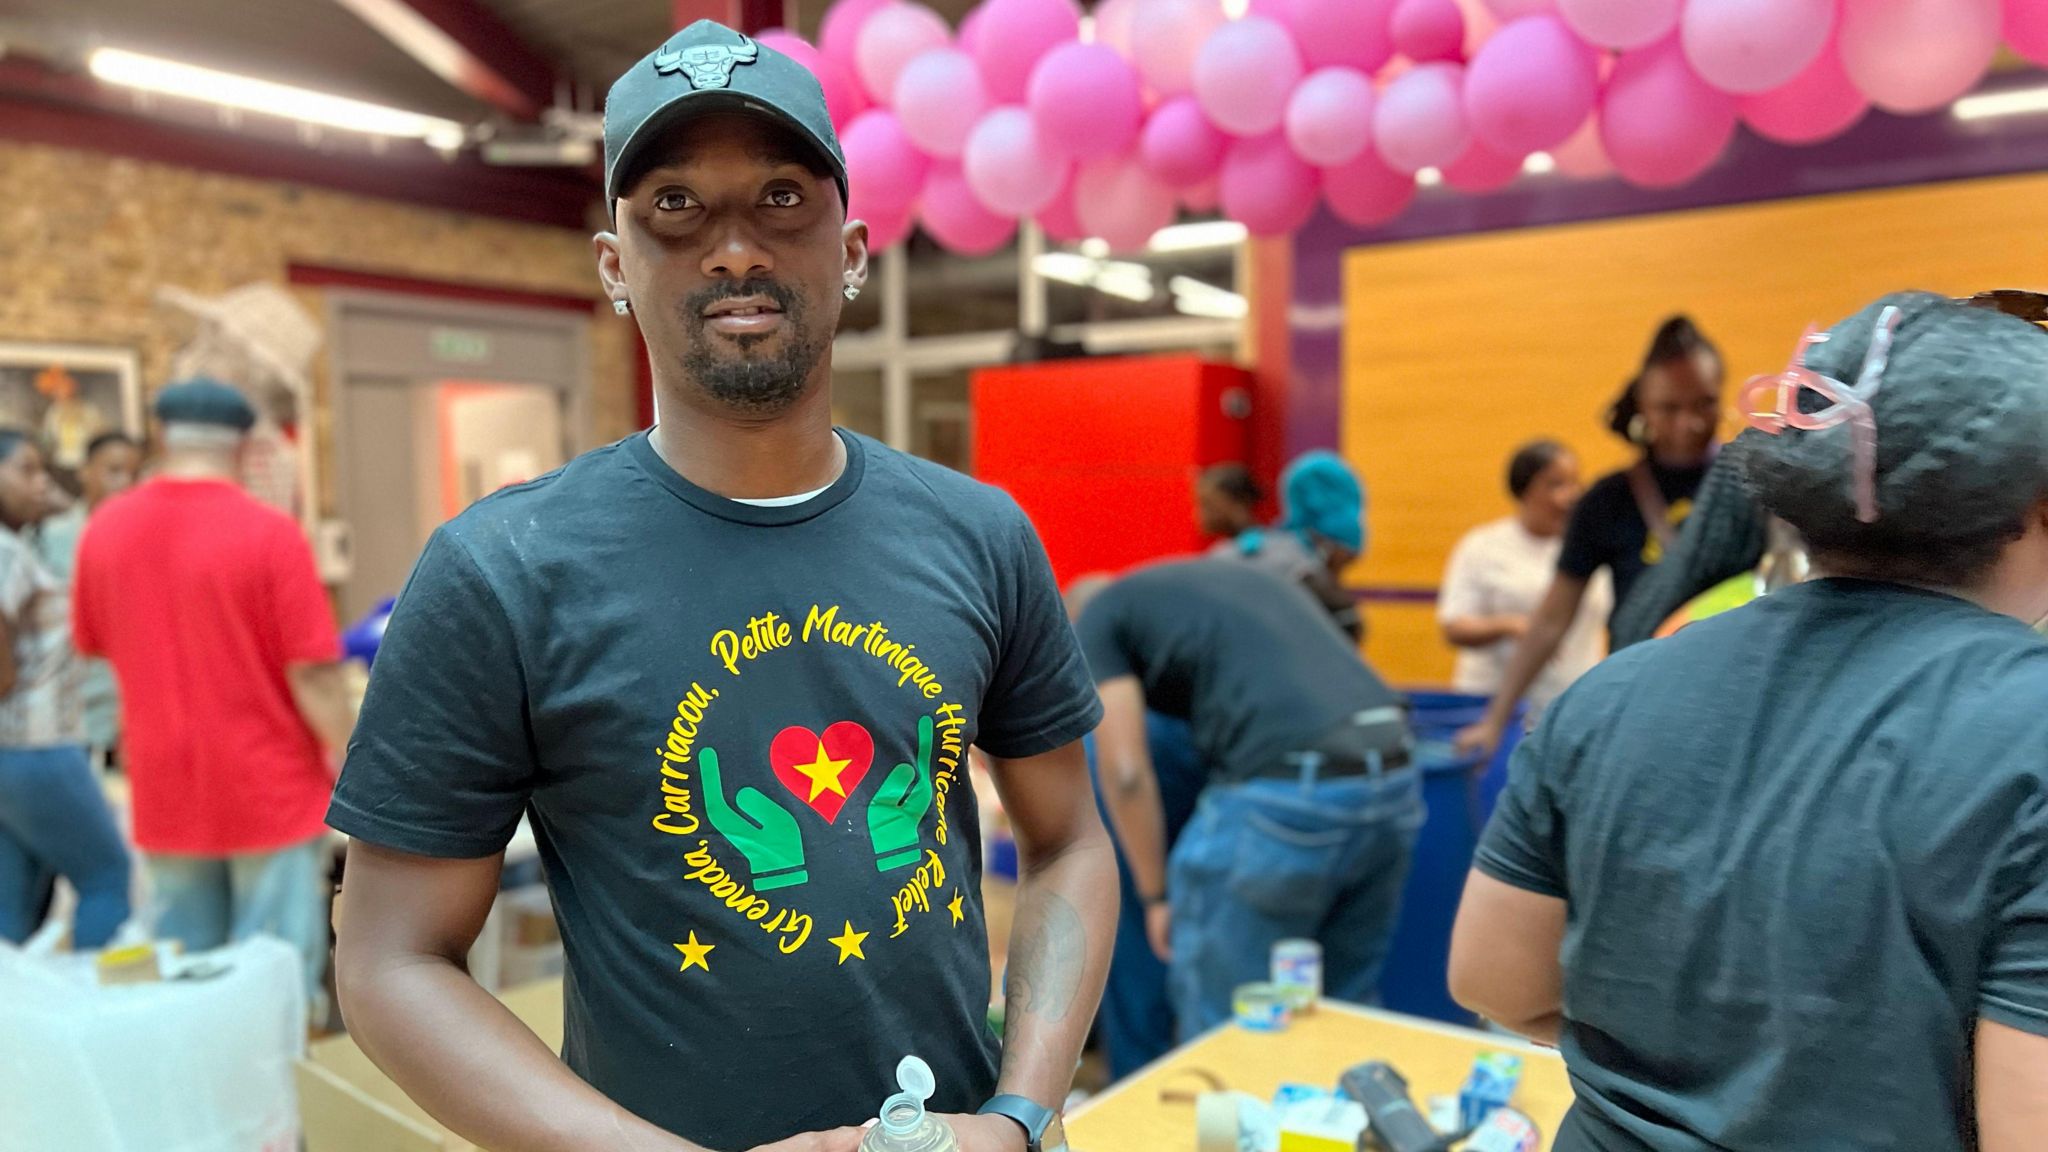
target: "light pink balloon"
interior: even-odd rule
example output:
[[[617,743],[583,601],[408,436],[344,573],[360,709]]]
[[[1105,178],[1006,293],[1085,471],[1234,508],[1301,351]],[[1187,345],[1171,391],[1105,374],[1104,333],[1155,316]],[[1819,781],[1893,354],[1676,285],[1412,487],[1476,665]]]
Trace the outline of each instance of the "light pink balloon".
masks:
[[[1688,0],[1681,24],[1682,43],[1689,62],[1700,77],[1721,90],[1738,95],[1760,93],[1788,82],[1811,64],[1827,46],[1834,27],[1837,0]]]
[[[1606,155],[1600,137],[1598,118],[1590,117],[1567,141],[1550,151],[1558,172],[1573,179],[1586,180],[1603,178],[1613,174],[1613,166]]]
[[[870,17],[863,26],[856,45],[857,72],[866,91],[876,102],[887,102],[892,98],[897,80],[910,62],[922,54],[947,46],[950,40],[950,30],[944,20],[928,8],[912,3],[899,3],[888,7]]]
[[[2048,0],[2005,0],[2003,23],[2003,38],[2011,49],[2035,64],[2048,65]]]
[[[968,53],[953,49],[940,49],[924,53],[904,68],[893,92],[893,106],[905,132],[920,149],[936,157],[956,158],[964,148],[968,135],[990,105],[976,66]]]
[[[1722,153],[1733,133],[1736,121],[1734,98],[1711,87],[1690,69],[1676,36],[1654,46],[1623,54],[1610,78],[1600,115],[1603,148],[1619,173],[1633,184],[1656,188],[1685,184],[1707,169]]]
[[[1038,225],[1050,239],[1058,243],[1069,244],[1076,243],[1088,237],[1086,230],[1080,223],[1074,203],[1072,183],[1070,179],[1049,206],[1039,212],[1035,218]]]
[[[1390,28],[1394,0],[1293,0],[1283,8],[1282,22],[1290,29],[1308,68],[1349,67],[1371,75],[1390,60],[1394,51]]]
[[[1324,197],[1332,214],[1357,228],[1375,228],[1392,220],[1405,211],[1415,197],[1417,189],[1413,176],[1392,170],[1374,151],[1369,150],[1348,164],[1323,170]]]
[[[825,56],[853,75],[857,67],[857,46],[859,34],[866,21],[876,13],[899,0],[838,0],[825,12],[820,25],[818,47]]]
[[[1141,0],[1132,25],[1134,61],[1149,87],[1161,97],[1172,97],[1191,91],[1195,61],[1210,35],[1227,22],[1218,0]]]
[[[1154,111],[1142,131],[1138,149],[1139,157],[1150,172],[1172,187],[1183,188],[1212,178],[1219,170],[1230,141],[1229,137],[1209,121],[1194,97],[1185,95],[1168,100]]]
[[[1843,67],[1836,47],[1831,44],[1797,78],[1771,91],[1743,98],[1737,105],[1742,118],[1754,131],[1768,138],[1787,144],[1811,144],[1836,136],[1858,123],[1867,112],[1870,104],[1851,81]]]
[[[1472,133],[1494,153],[1521,156],[1562,143],[1584,121],[1597,102],[1600,85],[1595,53],[1555,16],[1537,14],[1503,26],[1467,67],[1464,84],[1465,106]]]
[[[1274,21],[1250,16],[1226,25],[1213,33],[1198,55],[1193,74],[1194,91],[1204,111],[1217,126],[1236,136],[1254,136],[1272,132],[1282,124],[1290,94],[1305,72],[1301,54],[1287,30]]]
[[[907,211],[914,202],[929,172],[930,158],[911,141],[895,114],[883,109],[873,109],[859,116],[841,135],[841,145],[847,161],[849,190],[857,207],[885,217]]]
[[[1401,54],[1418,63],[1462,60],[1466,35],[1464,15],[1455,0],[1399,0],[1391,13],[1390,28],[1393,44]]]
[[[1460,158],[1443,169],[1445,183],[1468,194],[1484,194],[1506,187],[1521,174],[1523,163],[1521,158],[1496,152],[1480,140],[1475,139]]]
[[[1072,158],[1085,161],[1123,153],[1136,141],[1144,120],[1144,104],[1140,81],[1135,69],[1108,45],[1071,42],[1049,51],[1032,73],[1026,102],[1048,145]]]
[[[1134,22],[1142,0],[1104,0],[1093,10],[1095,42],[1109,46],[1129,59],[1134,55]]]
[[[1374,143],[1381,157],[1394,169],[1411,174],[1427,167],[1440,167],[1462,156],[1471,138],[1462,96],[1463,68],[1455,64],[1433,63],[1417,66],[1394,81],[1380,95],[1373,112]]]
[[[968,256],[986,255],[1003,247],[1016,232],[1015,220],[991,211],[976,198],[957,165],[943,163],[934,166],[925,186],[919,208],[919,217],[924,230],[949,251]]]
[[[1081,166],[1075,175],[1074,196],[1079,221],[1090,235],[1102,237],[1115,251],[1127,252],[1142,249],[1154,233],[1174,222],[1176,199],[1174,191],[1149,173],[1132,157],[1113,157]]]
[[[1848,0],[1843,10],[1838,43],[1845,70],[1858,89],[1881,109],[1912,115],[1941,107],[1975,86],[1989,68],[1998,48],[2001,17],[1998,0]]]
[[[1677,27],[1680,15],[1681,0],[1556,0],[1562,19],[1587,42],[1609,48],[1628,49],[1645,46],[1663,39]]]
[[[1503,24],[1530,15],[1554,11],[1556,5],[1555,0],[1484,0],[1485,4],[1496,18]]]
[[[1244,224],[1253,235],[1278,236],[1291,233],[1306,223],[1314,211],[1320,179],[1317,169],[1299,158],[1282,135],[1277,134],[1234,142],[1222,168],[1219,180],[1220,204],[1225,215]]]
[[[786,55],[800,63],[818,79],[835,128],[842,128],[870,106],[859,84],[844,67],[807,42],[787,32],[763,32],[755,38],[759,44]]]
[[[1181,202],[1191,212],[1205,215],[1217,212],[1220,208],[1220,179],[1212,178],[1199,184],[1188,187],[1181,192]]]
[[[1032,71],[1049,50],[1079,38],[1080,12],[1072,0],[987,0],[979,9],[974,51],[992,100],[1005,104],[1024,101]]]
[[[984,204],[998,212],[1015,217],[1030,216],[1044,209],[1061,192],[1072,165],[1047,147],[1031,115],[1023,107],[1011,105],[995,109],[983,117],[970,134],[961,157],[966,180]]]
[[[1300,159],[1314,166],[1325,167],[1347,163],[1372,144],[1371,111],[1375,97],[1372,81],[1366,74],[1350,68],[1336,67],[1319,70],[1302,81],[1289,101],[1284,122],[1286,138]]]

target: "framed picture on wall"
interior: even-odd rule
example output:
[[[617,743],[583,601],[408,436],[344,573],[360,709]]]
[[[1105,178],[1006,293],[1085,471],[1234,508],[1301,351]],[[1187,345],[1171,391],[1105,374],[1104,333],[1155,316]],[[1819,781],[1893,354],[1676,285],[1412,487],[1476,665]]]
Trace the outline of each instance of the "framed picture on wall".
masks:
[[[139,438],[142,432],[139,358],[133,350],[104,346],[0,342],[0,426],[16,427],[31,433],[43,447],[53,470],[66,482],[84,461],[85,450],[95,436],[111,431],[123,431]]]

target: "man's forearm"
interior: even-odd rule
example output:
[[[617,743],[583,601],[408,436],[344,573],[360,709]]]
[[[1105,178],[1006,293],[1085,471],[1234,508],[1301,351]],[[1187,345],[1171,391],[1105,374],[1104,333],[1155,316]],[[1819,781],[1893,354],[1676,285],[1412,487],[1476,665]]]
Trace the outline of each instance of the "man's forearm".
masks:
[[[1063,1102],[1102,993],[1114,939],[1118,897],[1115,859],[1108,836],[1098,829],[1045,861],[1026,861],[1009,948],[1006,980],[1005,1037],[999,1091],[1026,1097],[1056,1110]]]
[[[1164,813],[1155,770],[1148,758],[1143,762],[1105,763],[1101,784],[1107,809],[1139,896],[1147,901],[1157,901],[1166,897],[1167,859]]]
[[[342,666],[338,664],[293,666],[287,674],[298,712],[324,746],[338,753],[346,749],[351,736],[355,720],[355,709]]]

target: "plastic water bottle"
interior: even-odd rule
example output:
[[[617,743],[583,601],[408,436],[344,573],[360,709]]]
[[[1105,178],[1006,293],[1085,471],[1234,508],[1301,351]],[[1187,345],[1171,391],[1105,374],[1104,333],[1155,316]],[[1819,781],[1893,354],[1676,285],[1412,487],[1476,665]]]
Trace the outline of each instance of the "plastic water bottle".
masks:
[[[928,1113],[925,1105],[935,1090],[935,1077],[927,1064],[915,1055],[905,1056],[897,1068],[898,1092],[883,1102],[875,1125],[869,1129],[860,1146],[860,1152],[957,1152],[958,1146],[955,1134],[945,1121]]]

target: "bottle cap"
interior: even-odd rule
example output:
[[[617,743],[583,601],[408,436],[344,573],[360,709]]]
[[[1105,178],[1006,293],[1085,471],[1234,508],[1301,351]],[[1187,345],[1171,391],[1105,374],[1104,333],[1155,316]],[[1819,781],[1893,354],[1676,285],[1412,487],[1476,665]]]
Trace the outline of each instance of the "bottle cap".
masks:
[[[929,1100],[935,1091],[935,1076],[927,1063],[915,1055],[906,1055],[897,1067],[897,1081],[901,1089],[921,1102]]]

